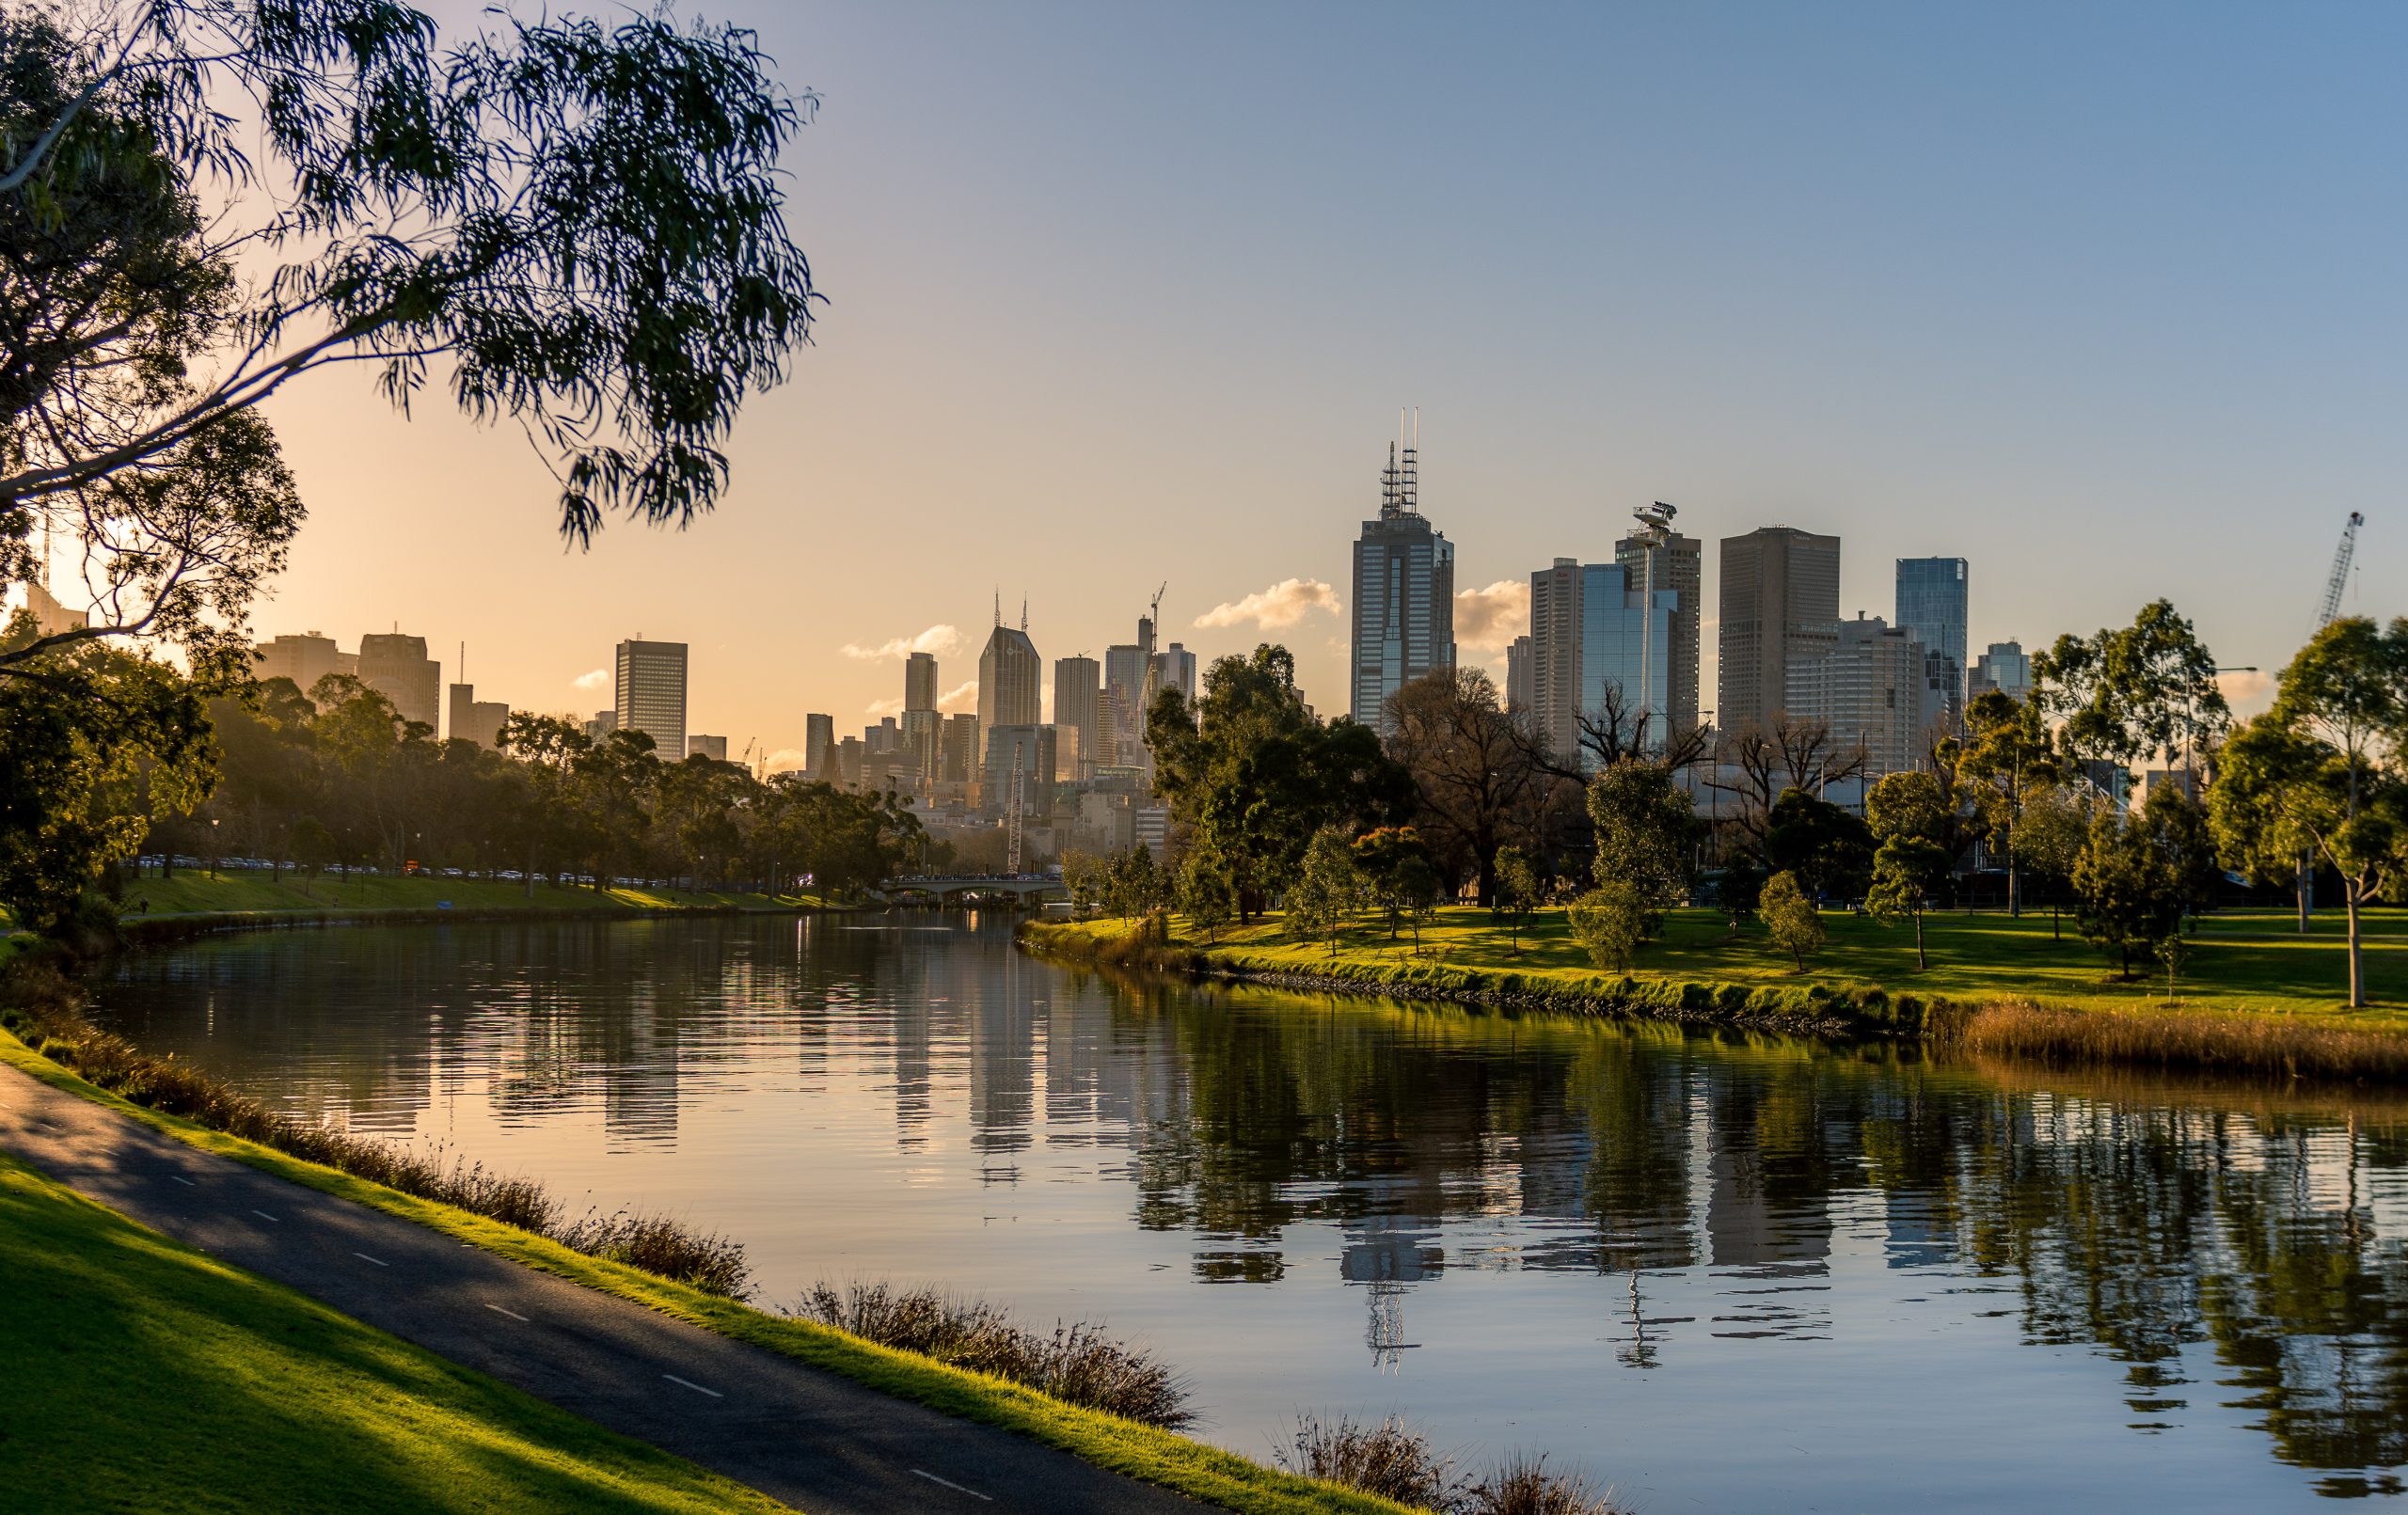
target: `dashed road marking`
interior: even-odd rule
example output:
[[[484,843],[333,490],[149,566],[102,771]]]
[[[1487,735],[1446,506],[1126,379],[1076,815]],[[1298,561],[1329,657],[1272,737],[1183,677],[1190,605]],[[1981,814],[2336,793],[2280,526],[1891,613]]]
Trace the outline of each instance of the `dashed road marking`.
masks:
[[[274,1223],[282,1223],[279,1218],[263,1210],[253,1208],[252,1213]]]
[[[926,1471],[914,1468],[910,1471],[914,1475],[929,1481],[988,1502],[993,1502],[991,1496],[951,1481]]]
[[[721,1392],[711,1389],[672,1374],[663,1373],[662,1377],[668,1381],[714,1398],[725,1397]]]
[[[528,1322],[529,1318],[508,1309],[492,1303],[487,1303],[483,1306],[489,1310],[523,1323]]]
[[[194,1181],[176,1175],[167,1176],[173,1180],[188,1187],[198,1187]]]
[[[390,1267],[388,1263],[366,1254],[354,1251],[353,1255],[381,1268]]]

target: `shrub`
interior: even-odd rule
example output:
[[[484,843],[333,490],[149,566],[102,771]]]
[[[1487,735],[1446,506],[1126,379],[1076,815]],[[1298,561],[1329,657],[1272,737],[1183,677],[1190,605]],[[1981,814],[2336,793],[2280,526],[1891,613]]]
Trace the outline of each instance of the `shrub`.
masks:
[[[1793,874],[1784,871],[1767,879],[1761,892],[1758,914],[1765,923],[1776,947],[1791,953],[1800,972],[1806,956],[1820,950],[1827,934],[1816,908]]]
[[[1646,938],[1651,906],[1640,887],[1625,880],[1604,883],[1574,901],[1567,913],[1571,931],[1598,969],[1626,970]]]
[[[1275,1458],[1282,1470],[1358,1489],[1406,1505],[1442,1510],[1451,1509],[1463,1490],[1453,1472],[1453,1460],[1434,1450],[1427,1438],[1392,1415],[1374,1425],[1363,1425],[1342,1416],[1328,1423],[1307,1414],[1300,1417],[1289,1445],[1275,1449]]]
[[[1545,1471],[1544,1455],[1513,1457],[1465,1492],[1455,1507],[1464,1515],[1618,1515],[1609,1491],[1592,1491],[1587,1479],[1579,1475],[1552,1475]]]
[[[951,1298],[930,1288],[899,1289],[885,1284],[853,1284],[842,1289],[821,1281],[805,1295],[793,1314],[898,1349],[912,1351],[947,1364],[1020,1382],[1057,1398],[1174,1430],[1193,1421],[1184,1382],[1149,1351],[1109,1339],[1092,1326],[1057,1324],[1050,1337],[1023,1329],[984,1300]]]

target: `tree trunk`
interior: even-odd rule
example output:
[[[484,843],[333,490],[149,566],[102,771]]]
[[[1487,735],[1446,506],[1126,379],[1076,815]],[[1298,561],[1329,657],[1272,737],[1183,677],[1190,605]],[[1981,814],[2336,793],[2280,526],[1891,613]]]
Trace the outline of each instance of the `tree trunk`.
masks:
[[[1923,914],[1920,910],[1914,916],[1919,970],[1927,970],[1928,965],[1925,942]]]
[[[2010,918],[2020,919],[2021,897],[2020,867],[2011,847],[2008,854],[2008,909]]]
[[[2344,890],[2347,914],[2350,1004],[2353,1009],[2366,1008],[2367,1003],[2364,982],[2358,892],[2353,888]]]
[[[2312,853],[2302,853],[2298,866],[2296,893],[2299,935],[2309,935],[2313,902],[2314,874],[2314,859]]]

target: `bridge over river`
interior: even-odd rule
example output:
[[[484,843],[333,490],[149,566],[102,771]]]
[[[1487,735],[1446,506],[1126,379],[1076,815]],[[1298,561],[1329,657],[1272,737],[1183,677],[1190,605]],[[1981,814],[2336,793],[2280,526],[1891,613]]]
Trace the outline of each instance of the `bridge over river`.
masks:
[[[940,903],[952,904],[976,899],[1009,898],[1025,907],[1052,900],[1069,900],[1069,892],[1058,877],[1037,875],[1003,876],[964,875],[895,878],[887,881],[879,892],[891,904]]]

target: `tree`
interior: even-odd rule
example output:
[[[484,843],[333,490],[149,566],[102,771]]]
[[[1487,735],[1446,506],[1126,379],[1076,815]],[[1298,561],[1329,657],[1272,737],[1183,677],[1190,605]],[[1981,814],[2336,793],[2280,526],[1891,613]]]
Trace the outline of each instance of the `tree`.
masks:
[[[366,364],[386,397],[404,407],[440,372],[463,411],[524,429],[560,479],[562,530],[582,542],[610,510],[677,524],[712,506],[726,473],[719,444],[745,394],[782,376],[788,348],[806,335],[814,298],[807,260],[786,237],[778,154],[810,109],[772,85],[753,34],[736,26],[686,25],[665,13],[600,20],[514,17],[446,47],[433,20],[405,5],[161,3],[78,13],[71,27],[28,8],[1,24],[0,322],[12,358],[0,402],[0,539],[24,544],[29,517],[62,507],[110,525],[103,552],[173,564],[191,548],[190,515],[147,516],[149,493],[212,488],[220,513],[241,494],[203,483],[194,445],[257,453],[251,409],[300,374],[337,364]],[[96,622],[81,638],[129,634],[146,620]],[[263,155],[255,163],[242,135],[256,119]],[[262,276],[236,279],[238,258]]]
[[[1060,860],[1061,876],[1076,915],[1084,918],[1095,908],[1102,895],[1107,871],[1104,863],[1091,854],[1072,848],[1064,852]],[[1200,854],[1191,853],[1191,862]]]
[[[1826,939],[1826,930],[1813,900],[1793,873],[1781,872],[1766,879],[1761,891],[1757,911],[1777,949],[1791,953],[1798,971],[1802,972],[1806,955],[1819,952]]]
[[[1602,881],[1571,904],[1567,912],[1571,933],[1588,953],[1593,964],[1600,969],[1627,970],[1650,932],[1651,898],[1644,887],[1624,877]]]
[[[1791,873],[1813,898],[1855,896],[1865,888],[1872,863],[1875,839],[1864,822],[1843,808],[1794,788],[1784,791],[1773,808],[1765,842],[1766,866],[1771,870]]]
[[[1518,934],[1529,912],[1545,898],[1545,889],[1535,862],[1529,854],[1515,846],[1499,847],[1496,860],[1498,901],[1512,923],[1512,947],[1515,956],[1519,955]]]
[[[1745,723],[1728,734],[1720,747],[1709,786],[1728,797],[1725,813],[1735,849],[1774,868],[1769,849],[1775,809],[1789,791],[1819,791],[1828,783],[1862,776],[1871,759],[1862,745],[1844,746],[1833,735],[1827,722],[1782,714],[1769,724]]]
[[[1716,884],[1716,902],[1726,916],[1732,930],[1735,932],[1744,922],[1756,914],[1766,878],[1764,872],[1746,857],[1734,859],[1726,867]]]
[[[1876,855],[1866,903],[1867,911],[1885,927],[1902,920],[1910,921],[1914,928],[1919,969],[1928,969],[1923,920],[1929,899],[1945,887],[1952,861],[1945,848],[1923,835],[1903,830],[1885,839]]]
[[[1112,860],[1105,888],[1105,901],[1113,915],[1121,918],[1149,915],[1164,905],[1168,887],[1149,847],[1139,843]]]
[[[2072,869],[2079,925],[2087,940],[2118,955],[2120,976],[2129,980],[2133,952],[2153,954],[2157,943],[2178,932],[2181,909],[2178,886],[2149,829],[2137,819],[2109,810],[2093,820],[2087,843]]]
[[[1414,827],[1379,828],[1354,840],[1352,848],[1354,861],[1375,903],[1386,916],[1391,940],[1395,939],[1403,920],[1423,895],[1435,897],[1437,882],[1430,849]]]
[[[2310,640],[2284,671],[2273,708],[2238,731],[2221,751],[2209,802],[2211,828],[2226,852],[2260,879],[2290,878],[2304,856],[2331,868],[2340,877],[2347,911],[2349,1001],[2353,1009],[2366,1005],[2360,911],[2375,898],[2398,898],[2408,879],[2408,619],[2380,628],[2370,618],[2338,619]]]
[[[1627,757],[1596,774],[1587,790],[1587,806],[1596,836],[1592,872],[1599,885],[1627,883],[1638,892],[1644,935],[1652,936],[1661,928],[1664,912],[1686,898],[1699,828],[1690,796],[1676,784],[1672,771],[1661,764]]]
[[[1201,847],[1191,848],[1180,869],[1180,902],[1191,927],[1203,933],[1209,944],[1217,939],[1217,931],[1226,925],[1235,912],[1235,899],[1226,866]]]
[[[1309,841],[1323,829],[1392,825],[1411,818],[1412,779],[1383,751],[1377,734],[1344,718],[1323,725],[1309,710],[1295,684],[1293,659],[1285,648],[1264,644],[1249,657],[1223,657],[1207,670],[1202,696],[1191,706],[1177,687],[1164,689],[1148,715],[1148,737],[1156,763],[1156,786],[1183,829],[1228,868],[1242,921],[1251,922],[1273,895],[1297,877]]]
[[[2016,843],[2020,865],[2026,873],[2048,886],[2052,915],[2052,939],[2062,939],[2063,907],[2072,885],[2076,865],[2088,844],[2093,821],[2112,808],[2092,791],[2056,784],[2027,796]]]
[[[1286,892],[1287,912],[1291,930],[1303,939],[1324,939],[1334,958],[1342,926],[1358,903],[1362,886],[1348,837],[1337,828],[1325,827],[1312,836],[1294,884]]]
[[[1880,840],[1910,835],[1944,847],[1957,818],[1942,778],[1930,771],[1909,770],[1887,774],[1876,782],[1865,797],[1865,820],[1872,834]]]
[[[1707,761],[1714,746],[1711,729],[1700,722],[1677,728],[1660,712],[1639,708],[1621,682],[1609,680],[1603,685],[1594,706],[1576,715],[1579,749],[1590,757],[1592,771],[1606,769],[1625,760],[1638,759],[1656,763],[1675,773]]]
[[[1388,701],[1386,751],[1410,776],[1418,800],[1416,821],[1436,861],[1443,860],[1455,879],[1476,877],[1480,903],[1492,906],[1496,898],[1495,854],[1511,840],[1534,841],[1538,805],[1553,777],[1536,734],[1527,723],[1506,714],[1490,676],[1475,667],[1442,669],[1402,686]]]
[[[2055,783],[2060,776],[2039,706],[1993,689],[1975,697],[1967,706],[1968,735],[1958,770],[1989,834],[2003,845],[2007,860],[2009,915],[2020,916],[2022,905],[2022,823],[2032,795]]]
[[[2109,762],[2127,766],[2147,756],[2182,754],[2185,765],[2195,766],[2195,751],[2229,725],[2229,709],[2217,684],[2213,655],[2169,602],[2160,599],[2143,608],[2130,627],[2102,629],[2088,639],[2068,634],[2034,658],[2034,700],[2044,717],[2056,721],[2059,744],[2072,763]]]

